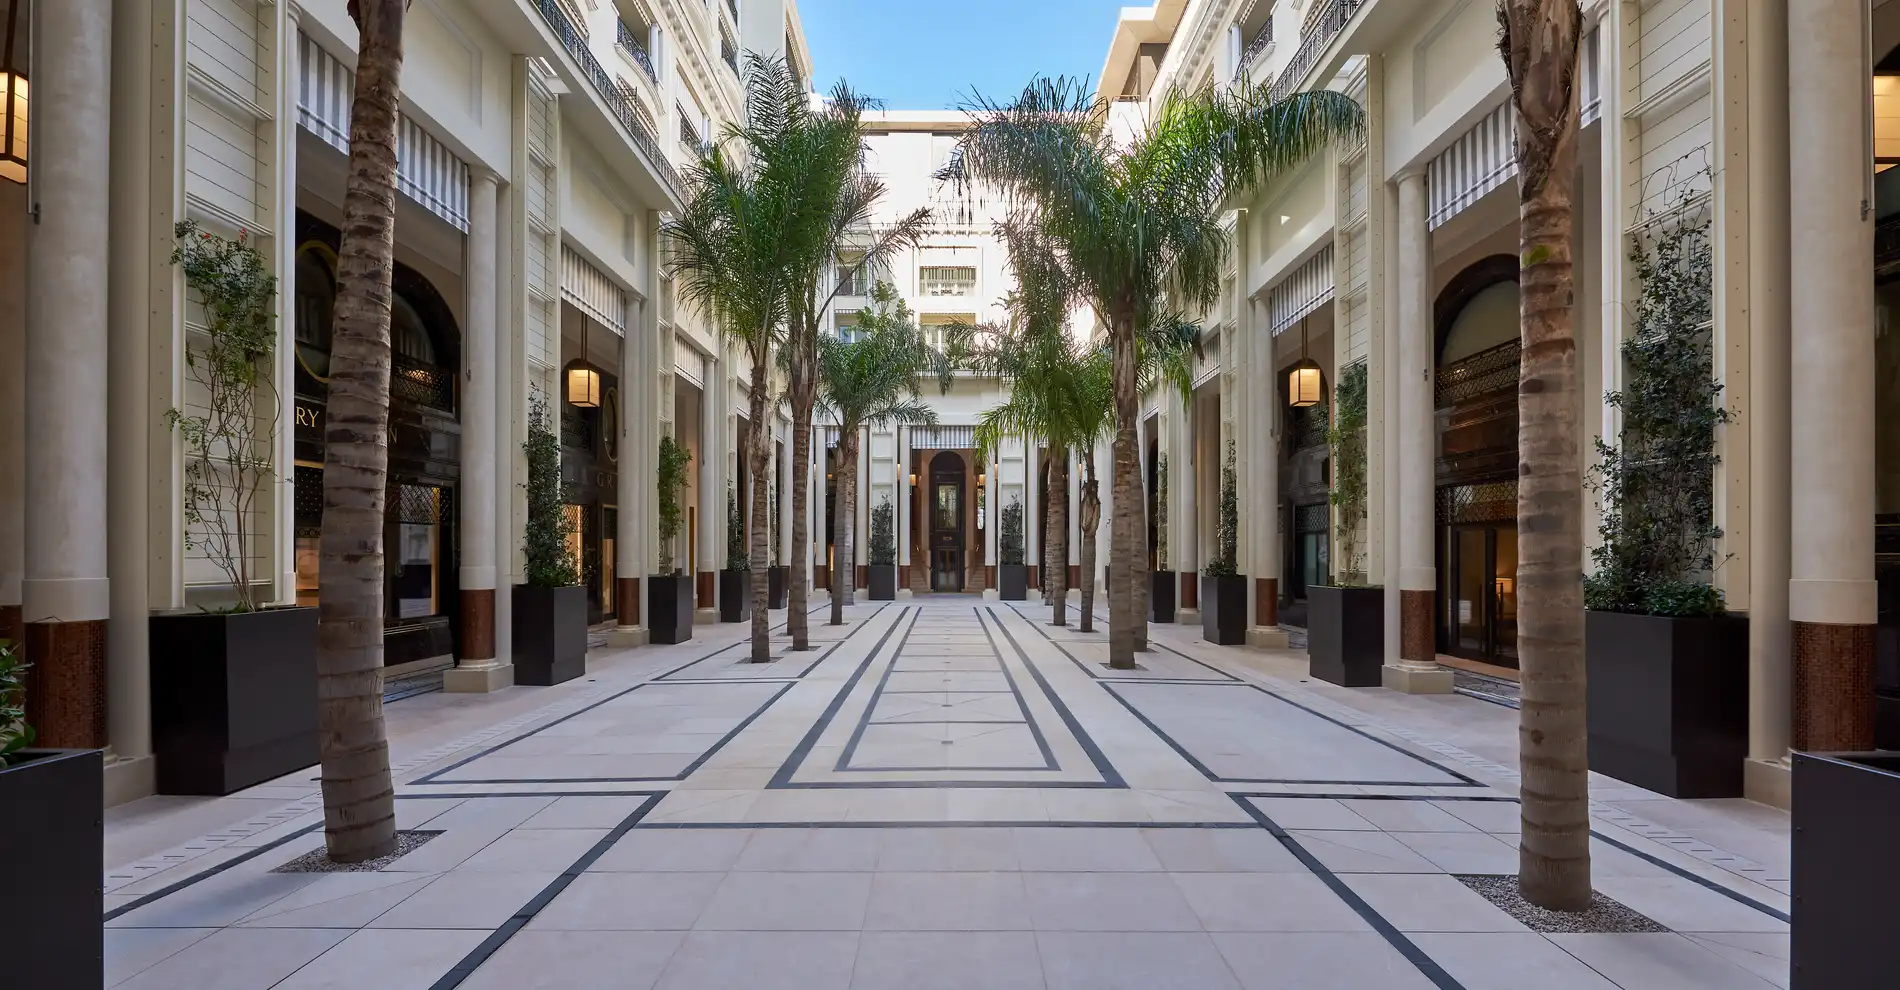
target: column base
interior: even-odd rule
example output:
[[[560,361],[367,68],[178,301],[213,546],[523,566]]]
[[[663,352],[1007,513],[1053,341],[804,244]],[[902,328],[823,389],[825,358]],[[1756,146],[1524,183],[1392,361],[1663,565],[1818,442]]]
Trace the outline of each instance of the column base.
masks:
[[[106,702],[106,666],[107,620],[29,622],[25,626],[23,641],[25,661],[32,666],[26,672],[25,714],[27,723],[36,729],[36,745],[51,749],[103,749],[109,744]]]
[[[699,608],[694,610],[694,626],[707,626],[719,624],[719,610],[715,608]]]
[[[985,589],[980,592],[982,600],[989,601],[996,601],[1000,600],[999,592],[995,589]]]
[[[901,588],[896,590],[895,595],[895,599],[900,601],[909,600],[914,597],[914,593],[908,588]]]
[[[1792,781],[1791,768],[1785,760],[1761,760],[1749,759],[1744,764],[1744,798],[1787,811],[1792,807]]]
[[[1189,607],[1179,607],[1176,612],[1175,624],[1187,626],[1199,626],[1201,622],[1201,614],[1199,608]]]
[[[1455,678],[1451,670],[1437,665],[1421,665],[1397,664],[1384,666],[1382,670],[1382,687],[1411,695],[1430,694],[1452,694]]]
[[[614,649],[627,649],[647,646],[650,641],[650,631],[644,626],[631,626],[629,627],[617,627],[607,632],[606,641],[608,647]]]
[[[444,670],[444,691],[450,693],[490,693],[514,685],[514,666],[486,660]]]
[[[1247,630],[1247,646],[1258,649],[1279,650],[1287,649],[1289,645],[1289,637],[1285,630],[1275,627],[1254,627]]]
[[[1803,751],[1840,752],[1868,751],[1874,749],[1875,693],[1875,626],[1792,621],[1790,651],[1793,670],[1793,749]]]
[[[155,774],[156,762],[152,755],[135,758],[116,758],[104,764],[104,806],[111,807],[156,794]]]

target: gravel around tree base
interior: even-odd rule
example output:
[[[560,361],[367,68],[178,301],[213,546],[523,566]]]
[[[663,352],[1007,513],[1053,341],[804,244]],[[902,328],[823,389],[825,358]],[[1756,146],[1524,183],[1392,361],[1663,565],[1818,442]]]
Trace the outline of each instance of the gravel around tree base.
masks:
[[[1521,896],[1516,876],[1476,875],[1458,875],[1457,879],[1520,922],[1539,933],[1639,933],[1668,932],[1668,928],[1599,892],[1593,892],[1591,907],[1581,912],[1551,911],[1529,903]]]
[[[442,833],[438,831],[399,831],[396,835],[396,847],[394,851],[382,857],[355,863],[338,863],[329,859],[326,849],[321,847],[289,861],[270,872],[278,873],[370,872],[384,869],[401,857],[413,851]]]

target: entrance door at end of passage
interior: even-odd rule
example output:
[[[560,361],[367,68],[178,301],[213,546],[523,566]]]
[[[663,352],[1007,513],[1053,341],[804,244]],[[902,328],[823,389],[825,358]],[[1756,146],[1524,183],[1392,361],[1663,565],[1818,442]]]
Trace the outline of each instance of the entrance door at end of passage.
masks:
[[[1474,523],[1449,527],[1445,619],[1447,652],[1455,656],[1514,667],[1518,664],[1516,641],[1517,597],[1515,586],[1517,559],[1517,531],[1514,523]]]

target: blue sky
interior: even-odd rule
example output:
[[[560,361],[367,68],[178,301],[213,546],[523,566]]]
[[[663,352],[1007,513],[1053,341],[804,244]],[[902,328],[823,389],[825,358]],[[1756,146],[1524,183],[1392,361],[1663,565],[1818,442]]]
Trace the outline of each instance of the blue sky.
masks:
[[[1012,95],[1035,74],[1088,76],[1093,82],[1104,60],[1120,8],[1139,0],[964,0],[955,4],[934,0],[801,0],[799,8],[821,91],[844,76],[857,90],[883,100],[891,109],[947,109],[957,107],[973,88],[991,98]]]

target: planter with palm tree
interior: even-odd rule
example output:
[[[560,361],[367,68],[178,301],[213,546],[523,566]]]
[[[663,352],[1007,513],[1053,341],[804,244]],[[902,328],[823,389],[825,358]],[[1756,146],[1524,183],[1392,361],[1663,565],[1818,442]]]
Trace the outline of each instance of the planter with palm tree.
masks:
[[[148,620],[153,670],[151,708],[157,791],[166,794],[223,795],[311,766],[318,759],[317,608],[269,605],[255,568],[258,533],[250,531],[273,479],[272,434],[281,417],[271,358],[276,344],[276,281],[268,259],[242,235],[230,240],[202,230],[188,220],[175,228],[177,243],[171,257],[206,314],[202,333],[193,335],[185,371],[206,401],[188,411],[173,409],[167,414],[186,451],[183,500],[187,548],[211,562],[224,575],[230,596],[218,606],[156,613]]]
[[[871,512],[871,540],[868,552],[869,565],[868,570],[870,597],[871,601],[894,601],[897,596],[897,553],[895,540],[894,507],[887,495]]]
[[[1237,571],[1238,541],[1238,519],[1236,461],[1236,445],[1231,439],[1227,445],[1224,461],[1222,465],[1215,554],[1203,569],[1200,591],[1200,603],[1204,640],[1220,645],[1244,645],[1246,641],[1248,578]]]
[[[658,512],[658,574],[650,575],[648,582],[648,620],[651,642],[658,644],[677,644],[690,640],[693,634],[694,588],[693,577],[676,566],[675,549],[683,524],[682,492],[687,482],[687,470],[692,458],[690,451],[669,434],[661,436],[657,467],[656,498]]]
[[[1027,568],[1025,564],[1024,521],[1024,510],[1020,497],[1012,494],[1010,503],[1001,510],[999,534],[998,597],[1003,601],[1027,601]]]
[[[1368,370],[1364,361],[1343,368],[1335,384],[1334,420],[1328,432],[1333,476],[1329,500],[1335,511],[1335,554],[1333,583],[1308,586],[1309,669],[1313,677],[1345,687],[1374,687],[1383,685],[1384,589],[1368,584],[1360,562],[1361,534],[1365,520],[1367,489],[1366,428]]]
[[[727,538],[727,556],[726,565],[719,574],[719,614],[721,623],[743,623],[753,615],[752,586],[748,549],[737,496],[729,482],[728,487],[726,532]]]
[[[863,431],[906,423],[935,424],[936,412],[921,400],[921,378],[934,373],[941,391],[947,392],[953,380],[951,364],[943,352],[928,343],[909,309],[888,283],[874,285],[867,307],[860,311],[852,340],[829,334],[819,340],[820,404],[839,426],[835,539],[837,566],[831,576],[831,625],[843,624],[843,606],[852,599],[856,546],[857,478]]]
[[[1176,598],[1177,576],[1170,566],[1166,524],[1156,524],[1155,529],[1156,553],[1156,568],[1151,574],[1151,585],[1149,601],[1149,622],[1172,624],[1176,622]],[[1162,520],[1167,519],[1169,486],[1167,456],[1161,453],[1157,458],[1155,488],[1155,519]]]
[[[512,588],[512,645],[516,684],[551,687],[585,674],[587,643],[587,599],[570,545],[573,526],[566,512],[567,492],[561,477],[561,446],[545,400],[537,397],[531,404],[527,437],[522,446],[527,464],[525,537],[523,547],[526,583]]]
[[[1115,426],[1109,656],[1111,667],[1129,670],[1146,644],[1147,592],[1143,488],[1138,450],[1140,340],[1146,331],[1169,321],[1170,306],[1203,313],[1218,302],[1229,244],[1224,222],[1234,202],[1296,167],[1335,140],[1363,130],[1363,112],[1351,98],[1331,91],[1297,93],[1275,103],[1265,89],[1245,85],[1172,90],[1139,132],[1126,141],[1110,135],[1108,104],[1082,79],[1037,79],[1007,104],[978,99],[968,108],[976,120],[944,174],[966,190],[990,186],[1021,206],[1017,219],[1054,245],[1070,278],[1108,331]]]

